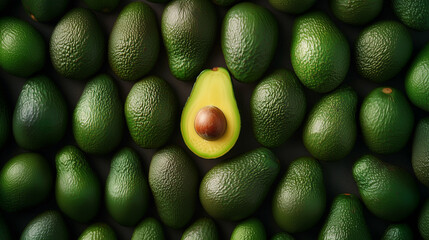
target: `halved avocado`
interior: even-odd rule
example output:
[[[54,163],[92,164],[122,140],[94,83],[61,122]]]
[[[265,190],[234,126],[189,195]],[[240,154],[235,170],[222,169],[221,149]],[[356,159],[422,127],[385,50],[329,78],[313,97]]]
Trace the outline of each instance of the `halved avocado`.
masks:
[[[212,159],[220,157],[228,152],[235,144],[239,136],[241,125],[241,121],[239,112],[235,98],[230,76],[227,70],[223,68],[217,67],[218,68],[208,69],[200,73],[193,87],[191,94],[186,103],[181,115],[181,132],[185,143],[191,151],[201,158]]]

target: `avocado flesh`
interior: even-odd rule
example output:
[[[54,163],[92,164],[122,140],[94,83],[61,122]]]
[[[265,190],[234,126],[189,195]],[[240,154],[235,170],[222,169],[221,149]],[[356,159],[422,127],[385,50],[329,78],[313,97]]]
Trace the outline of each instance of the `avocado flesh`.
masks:
[[[181,122],[181,130],[182,136],[188,148],[198,156],[207,159],[212,159],[217,158],[227,153],[235,144],[239,136],[241,125],[240,115],[235,98],[232,84],[230,76],[227,70],[223,68],[214,68],[212,69],[204,70],[197,78],[192,90],[191,94],[186,103],[182,113]],[[194,121],[198,112],[205,106],[214,106],[220,109],[225,116],[227,125],[225,132],[221,137],[213,141],[206,140],[199,136],[194,127]]]

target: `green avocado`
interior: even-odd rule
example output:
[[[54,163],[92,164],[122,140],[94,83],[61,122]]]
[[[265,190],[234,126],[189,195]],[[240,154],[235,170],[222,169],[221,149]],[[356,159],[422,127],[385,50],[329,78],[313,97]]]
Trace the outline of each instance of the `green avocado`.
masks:
[[[285,142],[296,131],[303,121],[306,111],[306,100],[303,88],[299,80],[293,72],[283,69],[279,69],[274,72],[260,81],[253,91],[250,101],[250,110],[254,135],[259,143],[267,147],[277,147]]]
[[[129,148],[123,148],[113,157],[109,174],[106,181],[105,199],[106,203],[106,207],[111,216],[119,223],[126,226],[135,226],[143,216],[148,208],[150,196],[150,190],[137,153],[133,150]]]
[[[401,21],[403,23],[409,27],[415,29],[419,31],[424,31],[429,29],[429,1],[425,0],[392,0],[392,4],[394,12]]]
[[[48,22],[53,20],[61,16],[65,11],[69,4],[70,0],[21,0],[23,6],[26,11],[29,15],[34,21],[43,22]]]
[[[216,39],[217,31],[217,15],[215,7],[210,0],[174,0],[166,6],[162,15],[161,28],[163,38],[168,58],[170,70],[177,79],[184,81],[193,81],[203,68],[210,54]]]
[[[103,64],[105,56],[105,37],[99,22],[94,14],[90,10],[82,8],[74,8],[61,18],[53,30],[50,41],[50,53],[52,65],[63,77],[73,79],[84,80],[96,73]]]
[[[212,240],[216,240],[220,239],[219,235],[218,230],[214,221],[208,218],[201,218],[196,221],[190,226],[186,229],[181,238],[181,240],[193,240],[197,239]]]
[[[350,51],[348,42],[343,34],[328,17],[327,15],[321,12],[313,12],[297,17],[292,28],[291,59],[292,65],[297,76],[306,87],[314,91],[322,93],[328,92],[339,86],[343,81],[348,71],[350,62]]]
[[[17,101],[13,116],[13,134],[19,146],[26,149],[35,150],[56,144],[64,137],[68,126],[68,107],[63,95],[51,79],[44,76],[39,76],[30,79],[25,82]]]
[[[413,233],[411,228],[406,224],[393,224],[389,225],[384,234],[381,240],[413,240]]]
[[[426,111],[429,111],[429,44],[427,44],[418,54],[411,64],[408,70],[405,80],[405,87],[407,95],[411,102],[416,106]]]
[[[105,154],[110,152],[116,148],[122,139],[124,127],[123,104],[120,98],[118,88],[113,79],[105,73],[97,76],[87,83],[79,100],[74,110],[73,117],[73,132],[76,142],[83,151],[94,154]]]
[[[199,75],[194,85],[191,93],[182,112],[181,121],[181,131],[184,142],[190,150],[200,157],[207,159],[212,159],[217,158],[227,153],[235,144],[239,136],[241,127],[241,120],[240,115],[235,98],[232,83],[228,71],[223,68],[214,68],[205,70]],[[215,127],[199,129],[198,133],[196,129],[197,117],[206,120],[197,125],[206,125]],[[216,139],[209,139],[202,133],[212,135],[217,135]],[[204,109],[211,109],[214,111],[206,111],[206,115],[202,114]],[[202,118],[205,116],[212,116],[217,116],[212,118]],[[224,132],[217,129],[222,129],[223,126]],[[212,113],[219,113],[216,115]],[[225,121],[221,121],[223,118]]]
[[[157,210],[162,222],[169,227],[176,229],[184,227],[191,219],[195,211],[198,199],[198,185],[199,183],[198,170],[192,159],[187,156],[184,150],[176,146],[168,146],[155,153],[150,164],[149,171],[149,185],[152,192]]]
[[[276,9],[283,12],[291,14],[300,14],[306,11],[313,6],[316,1],[317,0],[269,0],[269,3]]]
[[[7,212],[14,212],[38,205],[47,199],[52,189],[53,183],[53,176],[47,160],[39,154],[31,153],[24,153],[14,157],[8,161],[6,163],[0,171],[0,207]]]
[[[375,89],[368,94],[363,101],[360,111],[360,123],[363,137],[370,150],[376,153],[388,154],[397,152],[405,146],[412,133],[414,120],[414,114],[405,96],[397,89],[389,87],[381,87]]]
[[[45,55],[46,46],[41,34],[30,24],[20,19],[9,17],[2,17],[0,20],[0,67],[7,73],[20,77],[28,77],[41,70],[45,63],[46,53]]]
[[[240,222],[236,227],[235,227],[232,233],[230,240],[263,240],[267,239],[267,236],[266,231],[262,223],[259,219],[253,218]]]
[[[83,0],[87,6],[91,9],[103,12],[110,12],[114,10],[118,5],[121,1],[122,0]]]
[[[429,188],[429,151],[428,147],[429,143],[429,116],[420,120],[417,125],[415,130],[413,143],[412,148],[412,164],[414,171],[416,177],[425,185]]]
[[[83,233],[79,236],[78,240],[117,240],[116,235],[112,228],[108,225],[104,223],[95,223],[86,228]]]
[[[239,81],[246,83],[254,82],[261,78],[271,63],[277,47],[278,37],[278,24],[272,13],[265,8],[253,3],[248,2],[244,2],[235,5],[228,10],[223,21],[221,32],[221,45],[226,64],[229,70],[235,78]]]
[[[220,163],[208,171],[201,182],[199,191],[200,201],[206,212],[215,219],[219,219],[231,221],[238,221],[250,216],[258,209],[266,197],[270,188],[277,176],[280,170],[279,162],[273,152],[265,148],[258,148],[234,158]]]
[[[131,238],[131,240],[164,240],[165,238],[162,227],[158,220],[157,220],[153,218],[147,218],[141,222],[135,229]]]
[[[100,182],[94,172],[91,168],[84,155],[79,149],[73,146],[66,146],[57,153],[55,162],[56,164],[57,176],[55,190],[56,200],[58,205],[62,212],[72,219],[78,222],[84,223],[94,218],[97,213],[100,206],[101,194]]]
[[[416,209],[419,202],[419,193],[416,181],[414,179],[407,171],[393,165],[386,163],[371,155],[365,155],[355,162],[353,169],[353,176],[357,184],[362,200],[368,209],[376,216],[389,221],[400,221],[407,217]]]
[[[429,240],[429,200],[426,200],[420,212],[418,219],[418,224],[417,222],[418,227],[421,237],[423,237],[424,240]]]
[[[10,135],[11,131],[11,115],[8,107],[3,95],[3,92],[0,91],[0,149],[5,145]]]
[[[115,22],[111,32],[108,44],[108,57],[111,68],[120,79],[127,81],[135,81],[148,73],[154,66],[158,58],[160,46],[160,39],[156,17],[154,12],[150,6],[143,2],[132,2],[123,8]]]
[[[69,240],[69,236],[67,228],[65,223],[61,215],[56,211],[51,210],[43,213],[37,216],[32,220],[28,224],[23,231],[21,235],[20,240]]]
[[[363,25],[369,22],[379,15],[383,7],[383,0],[331,0],[331,7],[332,11],[337,18],[346,23],[354,25]]]
[[[355,44],[355,60],[358,73],[364,78],[378,83],[387,81],[397,75],[406,64],[410,58],[412,53],[413,45],[411,36],[406,27],[399,23],[394,21],[381,21],[366,28],[361,32]]]

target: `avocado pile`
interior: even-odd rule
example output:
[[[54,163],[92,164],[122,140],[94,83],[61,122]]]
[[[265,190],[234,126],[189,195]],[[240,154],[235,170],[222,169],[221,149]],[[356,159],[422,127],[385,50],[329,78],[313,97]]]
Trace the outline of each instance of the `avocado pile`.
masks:
[[[0,0],[0,239],[51,240],[75,239],[102,240],[118,239],[257,240],[324,239],[328,240],[405,239],[429,239],[429,0],[271,0],[267,1],[207,0],[159,0],[137,1],[103,0]]]

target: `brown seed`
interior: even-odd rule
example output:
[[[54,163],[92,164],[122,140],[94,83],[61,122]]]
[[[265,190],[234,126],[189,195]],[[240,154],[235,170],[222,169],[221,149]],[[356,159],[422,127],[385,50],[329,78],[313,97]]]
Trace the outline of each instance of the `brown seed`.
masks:
[[[211,141],[216,140],[223,136],[226,130],[227,124],[225,116],[222,111],[218,108],[214,106],[206,106],[201,109],[197,114],[195,118],[194,127],[198,135],[204,139]]]

